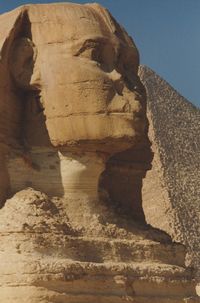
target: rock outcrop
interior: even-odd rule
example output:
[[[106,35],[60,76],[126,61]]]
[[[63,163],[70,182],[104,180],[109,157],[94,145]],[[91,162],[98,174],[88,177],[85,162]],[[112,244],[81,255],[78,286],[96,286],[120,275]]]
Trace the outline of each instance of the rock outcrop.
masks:
[[[179,244],[172,244],[169,237],[162,233],[147,227],[137,225],[129,218],[117,215],[100,201],[88,208],[88,201],[78,197],[79,209],[73,204],[74,200],[53,198],[50,200],[46,195],[31,189],[27,189],[18,193],[11,199],[7,201],[0,214],[1,229],[0,233],[1,243],[0,281],[1,285],[0,292],[2,302],[99,302],[135,302],[173,302],[195,302],[195,282],[191,279],[192,273],[190,268],[186,269],[184,264],[185,258],[185,248]]]
[[[0,17],[0,109],[0,161],[1,168],[0,179],[0,239],[1,243],[0,258],[0,303],[48,303],[115,302],[162,303],[199,302],[195,289],[196,281],[191,263],[185,264],[186,249],[182,244],[173,242],[168,234],[145,224],[151,217],[146,198],[153,206],[148,171],[154,170],[153,155],[148,134],[148,123],[146,115],[146,93],[138,75],[139,57],[135,44],[125,31],[104,8],[96,4],[83,5],[64,3],[47,5],[26,5]],[[155,224],[154,216],[151,224],[169,233],[176,240],[168,229]],[[163,221],[168,222],[167,214]]]

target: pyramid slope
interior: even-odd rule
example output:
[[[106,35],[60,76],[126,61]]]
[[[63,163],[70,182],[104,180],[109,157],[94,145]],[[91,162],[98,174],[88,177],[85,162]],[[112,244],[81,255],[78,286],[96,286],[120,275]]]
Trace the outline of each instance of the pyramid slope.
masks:
[[[200,225],[200,142],[200,110],[193,105],[183,97],[164,80],[149,68],[145,66],[140,66],[140,77],[146,89],[149,124],[149,136],[152,143],[152,148],[154,151],[155,162],[153,162],[153,166],[160,162],[157,168],[157,173],[160,173],[160,186],[162,192],[160,196],[161,201],[155,214],[151,214],[150,206],[145,207],[150,201],[144,201],[144,208],[145,214],[151,224],[159,228],[163,229],[162,220],[158,220],[156,213],[159,215],[159,207],[163,208],[163,212],[168,220],[170,226],[163,228],[168,232],[177,240],[186,244],[193,257],[193,262],[198,264],[199,260],[198,251],[200,251],[199,237]],[[147,173],[145,181],[147,185],[150,176]],[[144,197],[147,190],[144,183]]]

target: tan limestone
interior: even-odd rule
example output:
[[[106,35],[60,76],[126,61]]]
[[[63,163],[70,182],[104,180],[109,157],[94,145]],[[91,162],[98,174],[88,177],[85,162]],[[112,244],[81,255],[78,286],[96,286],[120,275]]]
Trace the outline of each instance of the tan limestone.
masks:
[[[0,16],[0,155],[1,170],[0,177],[0,199],[2,207],[0,211],[0,302],[53,303],[115,302],[162,303],[198,302],[195,289],[196,283],[192,269],[185,266],[185,249],[183,245],[172,242],[170,237],[165,233],[155,229],[146,224],[142,203],[142,182],[151,166],[153,155],[148,137],[148,128],[146,115],[145,90],[138,76],[139,55],[135,44],[125,31],[104,8],[97,4],[82,5],[67,3],[46,5],[27,5]],[[134,197],[134,206],[130,208],[130,192]],[[124,204],[120,205],[122,198]]]

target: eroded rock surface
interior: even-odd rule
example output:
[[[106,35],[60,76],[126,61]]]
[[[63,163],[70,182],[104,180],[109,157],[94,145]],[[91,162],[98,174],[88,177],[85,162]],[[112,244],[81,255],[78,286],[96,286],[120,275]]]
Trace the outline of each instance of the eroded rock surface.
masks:
[[[75,208],[72,200],[55,198],[50,200],[46,195],[32,189],[26,189],[16,194],[12,199],[8,200],[0,213],[1,228],[0,233],[1,244],[0,281],[1,285],[0,292],[2,302],[63,302],[93,302],[93,300],[109,302],[119,302],[134,301],[136,297],[139,302],[150,302],[156,296],[162,303],[167,298],[172,297],[172,302],[184,302],[184,298],[195,296],[195,281],[191,280],[192,274],[191,270],[185,268],[185,250],[182,245],[172,244],[170,238],[161,232],[136,224],[127,217],[117,216],[114,211],[99,201],[88,209],[88,202],[79,197],[79,209]],[[190,302],[196,302],[193,297]],[[81,219],[81,215],[86,217]]]
[[[185,257],[186,251],[183,245],[174,243],[166,233],[153,228],[146,224],[144,213],[142,191],[142,180],[151,168],[153,156],[148,135],[148,126],[146,114],[146,97],[145,90],[138,76],[139,55],[134,42],[106,10],[97,4],[88,4],[84,5],[64,3],[48,5],[26,5],[0,17],[0,47],[1,51],[0,64],[0,105],[1,109],[0,124],[0,159],[1,167],[0,180],[1,184],[0,197],[2,207],[0,211],[0,302],[7,303],[27,302],[34,303],[128,302],[148,303],[156,302],[163,303],[198,302],[195,290],[196,283],[192,268],[185,265]]]

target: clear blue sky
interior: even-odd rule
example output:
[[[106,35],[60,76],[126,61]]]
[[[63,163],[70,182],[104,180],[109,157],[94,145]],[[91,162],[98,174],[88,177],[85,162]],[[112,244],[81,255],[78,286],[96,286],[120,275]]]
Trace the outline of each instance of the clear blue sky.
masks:
[[[200,91],[199,93],[200,82],[200,0],[101,0],[91,1],[78,0],[69,2],[83,3],[92,2],[98,2],[109,9],[114,16],[126,29],[133,38],[140,52],[141,58],[141,63],[149,66],[165,79],[186,98],[196,105],[200,106]],[[26,3],[39,3],[62,2],[67,2],[65,1],[37,0],[0,0],[0,13],[4,12]]]

